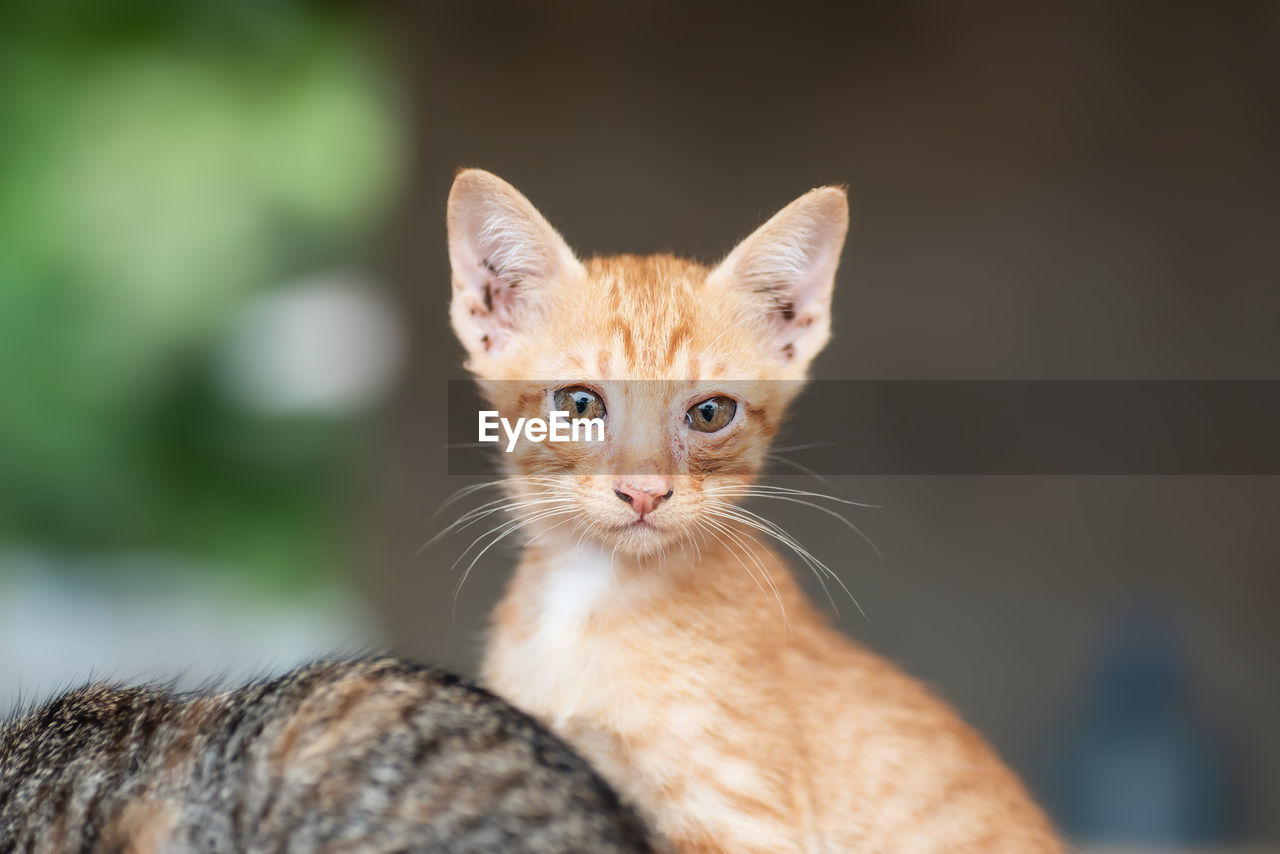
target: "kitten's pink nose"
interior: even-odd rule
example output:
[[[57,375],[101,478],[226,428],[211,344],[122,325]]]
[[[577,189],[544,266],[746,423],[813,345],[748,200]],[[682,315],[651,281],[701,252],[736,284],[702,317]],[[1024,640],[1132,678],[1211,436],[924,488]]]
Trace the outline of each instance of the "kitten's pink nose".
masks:
[[[642,475],[625,477],[615,482],[614,491],[618,498],[632,507],[642,519],[662,502],[672,496],[673,488],[669,479],[661,476]]]

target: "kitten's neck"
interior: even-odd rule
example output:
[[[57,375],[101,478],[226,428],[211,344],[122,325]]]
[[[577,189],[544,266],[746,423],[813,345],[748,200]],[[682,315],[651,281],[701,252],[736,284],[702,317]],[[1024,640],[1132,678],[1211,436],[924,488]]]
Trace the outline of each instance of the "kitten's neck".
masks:
[[[539,540],[527,547],[502,608],[521,611],[525,619],[548,626],[607,618],[613,615],[635,619],[650,610],[669,620],[675,614],[717,614],[736,617],[766,613],[769,620],[806,607],[806,601],[786,564],[767,546],[735,529],[733,537],[689,543],[646,555],[626,554],[572,538]]]
[[[647,559],[613,554],[596,544],[568,542],[562,545],[544,537],[528,547],[504,597],[495,610],[484,668],[484,679],[525,708],[558,723],[578,715],[609,715],[621,697],[635,697],[622,687],[642,688],[628,677],[659,660],[685,662],[681,665],[720,669],[725,661],[748,661],[759,668],[823,624],[783,562],[765,547],[749,540],[738,550],[714,543]],[[598,690],[602,680],[616,687],[612,692]]]

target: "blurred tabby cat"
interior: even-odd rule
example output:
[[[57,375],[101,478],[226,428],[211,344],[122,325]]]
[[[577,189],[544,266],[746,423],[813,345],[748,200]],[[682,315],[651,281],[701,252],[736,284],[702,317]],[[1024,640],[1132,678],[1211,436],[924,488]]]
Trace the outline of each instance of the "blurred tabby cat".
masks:
[[[449,249],[453,271],[451,319],[483,392],[504,418],[546,418],[551,410],[605,420],[603,442],[528,442],[503,458],[510,501],[479,509],[466,522],[506,508],[517,515],[494,535],[524,531],[529,542],[504,600],[497,609],[483,673],[489,685],[545,721],[584,753],[683,852],[928,852],[1050,854],[1062,850],[1043,815],[986,744],[922,686],[834,631],[808,601],[781,559],[757,535],[777,538],[809,558],[803,548],[737,501],[751,496],[813,503],[822,496],[754,483],[770,441],[829,332],[834,277],[847,226],[846,194],[833,187],[815,189],[784,208],[711,269],[670,255],[597,257],[581,262],[526,198],[491,173],[469,169],[457,175],[448,204]],[[803,415],[822,417],[820,404]]]
[[[539,724],[491,694],[448,675],[385,657],[351,662],[322,662],[237,690],[178,695],[152,687],[86,686],[0,725],[0,852],[138,854],[145,852],[351,852],[599,852],[634,854],[651,851],[641,824],[585,762]]]

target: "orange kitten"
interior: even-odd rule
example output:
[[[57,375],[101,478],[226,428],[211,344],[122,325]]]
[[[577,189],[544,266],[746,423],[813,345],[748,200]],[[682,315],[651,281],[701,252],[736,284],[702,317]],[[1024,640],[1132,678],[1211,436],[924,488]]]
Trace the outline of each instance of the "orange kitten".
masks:
[[[847,200],[841,188],[816,188],[783,209],[712,269],[670,256],[578,258],[529,202],[509,185],[487,172],[466,169],[457,176],[449,199],[448,220],[453,279],[452,322],[485,394],[504,416],[545,417],[555,408],[606,420],[603,441],[529,444],[506,456],[508,487],[531,538],[504,600],[496,611],[483,674],[494,689],[551,725],[594,763],[681,852],[1061,852],[1054,832],[1018,781],[979,737],[921,685],[835,631],[809,603],[781,558],[754,538],[750,518],[732,504],[745,493],[810,362],[828,340],[833,281],[847,226]]]

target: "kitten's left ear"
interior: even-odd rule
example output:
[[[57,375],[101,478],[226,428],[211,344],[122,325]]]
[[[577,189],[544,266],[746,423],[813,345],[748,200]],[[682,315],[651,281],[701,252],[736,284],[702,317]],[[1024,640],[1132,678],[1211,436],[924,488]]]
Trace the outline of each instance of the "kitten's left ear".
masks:
[[[564,278],[583,275],[583,268],[562,238],[523,195],[497,176],[480,169],[464,169],[457,174],[449,196],[447,209],[449,252],[453,276],[453,295],[450,312],[455,332],[474,360],[497,356],[514,340],[528,329],[530,318],[538,312],[544,287]]]
[[[830,186],[812,190],[786,206],[739,244],[709,276],[709,285],[739,289],[757,301],[759,311],[767,315],[772,337],[769,343],[780,360],[802,368],[822,349],[829,336],[831,298],[835,275],[848,226],[848,204],[844,189]]]

